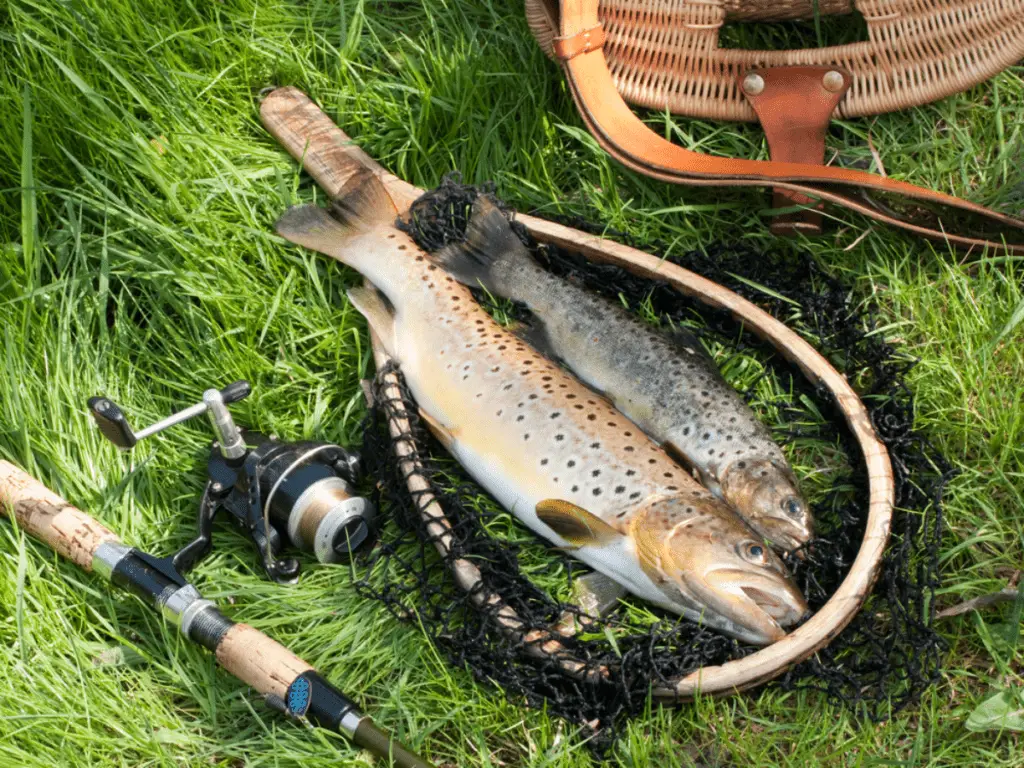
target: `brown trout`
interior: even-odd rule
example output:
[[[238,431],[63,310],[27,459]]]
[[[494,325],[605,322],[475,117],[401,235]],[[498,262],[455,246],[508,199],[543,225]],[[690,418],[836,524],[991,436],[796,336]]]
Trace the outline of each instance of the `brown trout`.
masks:
[[[469,293],[394,225],[398,213],[379,180],[367,172],[349,183],[331,215],[313,205],[289,209],[276,224],[285,239],[332,256],[359,271],[375,288],[353,288],[348,294],[391,356],[397,360],[427,424],[451,453],[498,502],[534,531],[640,597],[747,642],[762,645],[777,640],[808,611],[803,597],[788,577],[782,563],[732,511],[695,482],[655,444],[605,400],[494,321]]]
[[[433,256],[455,278],[472,287],[481,286],[491,293],[525,303],[541,325],[530,340],[566,365],[585,383],[607,396],[617,408],[657,441],[683,465],[696,470],[703,484],[726,502],[775,547],[789,551],[806,543],[813,534],[813,516],[798,490],[794,473],[768,430],[724,378],[695,335],[681,330],[670,335],[651,327],[619,305],[541,269],[513,232],[502,212],[481,196],[474,207],[465,243],[449,246]]]

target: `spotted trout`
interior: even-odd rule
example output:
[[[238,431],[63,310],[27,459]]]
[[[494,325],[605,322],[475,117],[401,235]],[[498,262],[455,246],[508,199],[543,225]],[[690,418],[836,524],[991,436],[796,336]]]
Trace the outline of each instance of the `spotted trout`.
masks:
[[[530,339],[541,349],[563,362],[584,382],[609,398],[616,407],[687,467],[696,470],[703,484],[740,514],[759,533],[780,550],[793,550],[810,540],[813,530],[812,515],[798,490],[794,473],[768,430],[724,378],[695,335],[680,329],[670,335],[652,327],[619,305],[542,269],[512,231],[504,215],[483,196],[475,204],[465,242],[445,248],[434,256],[453,277],[470,286],[482,286],[491,293],[525,303],[540,325]]]
[[[333,257],[360,272],[374,286],[351,289],[348,298],[364,316],[390,356],[397,360],[427,425],[472,477],[526,526],[639,597],[752,644],[762,645],[778,640],[808,609],[779,559],[735,513],[699,485],[611,404],[493,320],[467,289],[441,268],[395,225],[397,210],[380,181],[371,173],[363,173],[348,184],[331,213],[314,206],[292,208],[276,223],[278,233],[288,240]]]

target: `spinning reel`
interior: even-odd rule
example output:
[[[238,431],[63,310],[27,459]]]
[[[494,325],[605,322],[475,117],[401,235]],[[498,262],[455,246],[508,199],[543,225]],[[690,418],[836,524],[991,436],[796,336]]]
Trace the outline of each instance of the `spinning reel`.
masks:
[[[248,381],[238,381],[221,390],[210,389],[203,393],[203,401],[135,433],[121,408],[106,397],[92,397],[87,404],[103,435],[121,449],[127,450],[143,439],[207,412],[217,439],[212,445],[207,467],[208,481],[198,509],[198,536],[162,564],[179,576],[193,567],[212,548],[212,523],[220,511],[227,511],[240,529],[251,539],[258,552],[266,575],[275,582],[295,582],[301,569],[297,559],[278,557],[286,541],[302,550],[312,552],[321,563],[341,562],[374,535],[376,511],[367,499],[356,496],[353,487],[360,474],[360,456],[337,445],[320,442],[289,443],[237,428],[226,405],[242,400],[252,392]]]

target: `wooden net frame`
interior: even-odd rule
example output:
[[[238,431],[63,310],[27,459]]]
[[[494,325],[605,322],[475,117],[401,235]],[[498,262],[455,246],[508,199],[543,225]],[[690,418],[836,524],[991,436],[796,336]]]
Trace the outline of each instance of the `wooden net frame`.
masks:
[[[813,0],[601,0],[598,14],[607,35],[604,52],[616,86],[626,102],[688,116],[722,120],[757,121],[754,111],[738,86],[739,78],[750,69],[797,65],[836,66],[853,74],[853,85],[838,106],[835,116],[852,117],[872,115],[929,103],[974,86],[1024,58],[1024,0],[854,0],[818,0],[818,14],[827,15],[860,11],[868,25],[868,41],[816,49],[765,51],[719,48],[719,32],[725,21],[763,21],[814,17]],[[526,0],[527,21],[543,50],[552,56],[558,11],[550,0]]]

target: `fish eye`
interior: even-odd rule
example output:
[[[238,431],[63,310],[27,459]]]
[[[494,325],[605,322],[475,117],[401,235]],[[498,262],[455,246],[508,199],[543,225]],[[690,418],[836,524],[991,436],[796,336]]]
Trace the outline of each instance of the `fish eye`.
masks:
[[[803,506],[800,500],[794,497],[789,497],[781,502],[781,509],[790,516],[795,518],[802,514],[803,510]]]
[[[739,546],[739,554],[746,560],[754,564],[763,565],[767,563],[766,551],[763,545],[755,542],[745,542]]]

